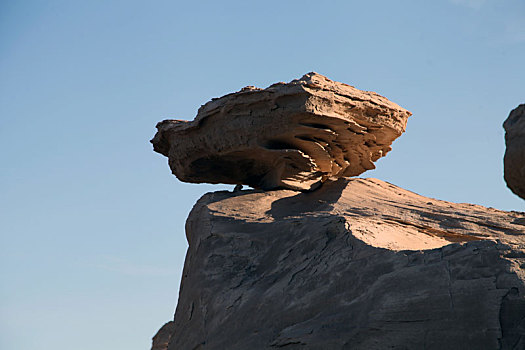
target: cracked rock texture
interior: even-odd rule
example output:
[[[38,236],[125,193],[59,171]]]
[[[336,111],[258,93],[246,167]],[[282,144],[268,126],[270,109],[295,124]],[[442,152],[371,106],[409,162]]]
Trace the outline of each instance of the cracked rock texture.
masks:
[[[168,157],[170,167],[179,180],[194,183],[205,183],[246,184],[254,188],[269,189],[282,188],[304,190],[313,189],[331,177],[351,177],[375,168],[374,162],[391,150],[391,143],[405,131],[407,120],[411,113],[385,98],[373,92],[362,91],[348,85],[333,81],[317,73],[309,73],[289,83],[276,83],[265,89],[247,87],[238,92],[214,99],[201,107],[194,121],[168,120],[158,123],[158,131],[152,141],[154,150]]]
[[[353,178],[327,182],[318,190],[308,193],[283,190],[266,192],[254,190],[232,193],[224,191],[206,194],[195,205],[187,221],[186,232],[189,244],[174,321],[162,329],[160,337],[168,344],[155,349],[367,349],[525,349],[525,213],[501,211],[476,205],[452,203],[424,197],[379,180]]]
[[[504,158],[504,177],[508,187],[517,195],[524,199],[525,199],[525,104],[522,104],[512,111],[503,125],[506,132],[505,136],[506,146],[506,150]]]

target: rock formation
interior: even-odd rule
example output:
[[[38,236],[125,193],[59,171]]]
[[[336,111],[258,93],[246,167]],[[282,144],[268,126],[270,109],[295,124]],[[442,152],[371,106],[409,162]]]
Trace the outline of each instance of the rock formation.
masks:
[[[199,183],[245,184],[255,188],[268,189],[283,188],[305,190],[313,189],[328,178],[355,176],[375,167],[373,163],[391,150],[390,144],[404,132],[410,112],[376,93],[362,91],[348,85],[332,81],[317,73],[310,73],[289,83],[277,83],[265,89],[247,87],[238,92],[214,99],[201,107],[194,121],[166,120],[157,125],[158,132],[153,139],[154,150],[168,157],[171,170],[181,181]]]
[[[508,187],[516,194],[525,200],[525,104],[522,104],[512,111],[503,125],[506,132],[505,136],[506,148],[504,159],[504,177]]]
[[[409,112],[375,93],[364,92],[313,73],[287,84],[277,83],[263,90],[251,87],[211,101],[201,107],[193,122],[166,120],[157,125],[158,132],[152,141],[155,150],[167,156],[173,173],[182,181],[237,184],[234,192],[221,191],[204,195],[195,205],[186,223],[186,236],[189,244],[175,317],[161,328],[153,340],[153,350],[336,349],[372,350],[377,349],[525,349],[525,213],[501,211],[470,204],[457,204],[424,197],[376,179],[348,179],[374,167],[373,162],[387,153],[393,140],[404,132]],[[524,106],[519,106],[505,123],[507,146],[505,177],[512,190],[523,196]],[[255,190],[242,190],[241,184],[251,185]]]
[[[152,346],[151,350],[163,350],[167,349],[171,337],[175,330],[175,326],[173,321],[170,321],[165,324],[157,333],[153,338],[152,341]]]
[[[281,190],[267,192],[252,190],[233,193],[224,191],[206,194],[195,205],[187,221],[186,232],[189,244],[169,349],[378,349],[525,349],[525,213],[505,212],[476,205],[451,203],[424,197],[376,179],[339,179],[309,193]]]

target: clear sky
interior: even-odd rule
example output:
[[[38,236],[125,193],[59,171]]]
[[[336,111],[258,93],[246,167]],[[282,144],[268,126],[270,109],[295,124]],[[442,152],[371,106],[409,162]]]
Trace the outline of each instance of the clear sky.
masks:
[[[186,246],[183,223],[194,202],[207,191],[232,187],[182,184],[171,175],[164,157],[153,152],[148,140],[154,135],[156,122],[168,118],[193,119],[200,104],[248,85],[264,87],[279,81],[290,81],[312,70],[364,90],[374,90],[413,112],[406,133],[394,143],[392,152],[376,163],[378,169],[362,175],[379,178],[424,195],[456,202],[469,202],[506,210],[525,210],[525,203],[506,188],[502,178],[504,143],[502,124],[512,108],[525,101],[525,2],[521,0],[353,1],[62,1],[2,0],[0,10],[0,348],[24,350],[81,350],[148,349],[155,331],[173,316]]]

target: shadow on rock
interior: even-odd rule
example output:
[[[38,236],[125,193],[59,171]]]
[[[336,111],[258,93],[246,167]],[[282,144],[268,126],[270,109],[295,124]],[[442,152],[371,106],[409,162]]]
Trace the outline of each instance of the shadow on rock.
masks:
[[[332,205],[338,201],[344,189],[348,184],[348,179],[339,179],[336,181],[325,182],[321,187],[314,191],[308,192],[299,192],[293,196],[280,199],[273,202],[271,208],[267,213],[269,215],[276,220],[282,219],[288,217],[301,216],[307,213],[318,212],[324,212],[329,211],[332,207]]]

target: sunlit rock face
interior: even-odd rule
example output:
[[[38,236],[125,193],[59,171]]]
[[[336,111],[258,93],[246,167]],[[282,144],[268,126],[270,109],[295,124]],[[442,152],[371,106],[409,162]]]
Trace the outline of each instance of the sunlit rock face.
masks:
[[[355,176],[374,168],[374,162],[391,150],[391,143],[404,132],[410,112],[376,93],[359,90],[351,86],[331,80],[317,73],[309,73],[289,83],[276,83],[265,89],[247,87],[238,92],[214,99],[201,107],[194,121],[166,120],[157,125],[158,131],[152,141],[154,150],[168,157],[171,170],[182,182],[244,184],[260,189],[271,189],[282,188],[298,190],[312,190],[331,177],[346,177]]]
[[[506,132],[505,136],[506,146],[506,150],[504,158],[504,177],[508,187],[516,194],[525,200],[525,104],[522,104],[512,111],[503,125]]]

